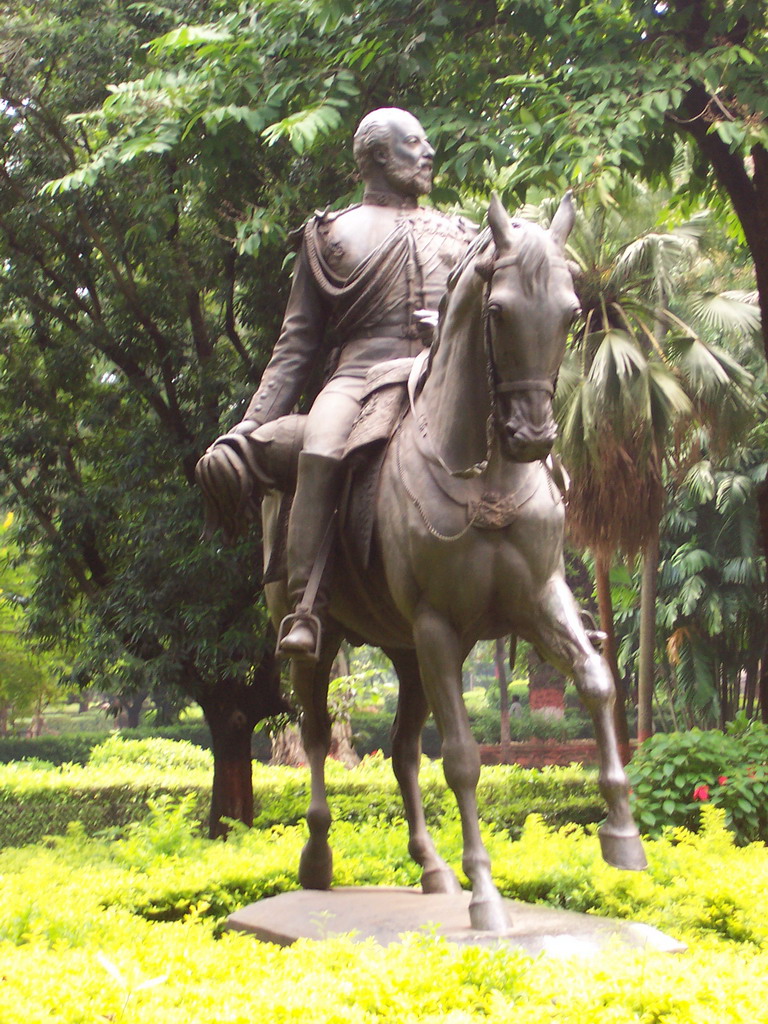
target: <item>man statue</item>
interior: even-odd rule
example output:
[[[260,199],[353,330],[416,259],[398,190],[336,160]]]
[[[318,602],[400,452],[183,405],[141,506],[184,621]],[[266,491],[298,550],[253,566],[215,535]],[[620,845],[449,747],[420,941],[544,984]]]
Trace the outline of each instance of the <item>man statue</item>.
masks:
[[[302,599],[333,517],[340,489],[342,453],[359,410],[367,372],[376,362],[416,355],[427,339],[422,321],[425,310],[436,310],[450,271],[464,253],[476,230],[469,222],[418,205],[418,199],[431,191],[434,152],[418,119],[399,108],[382,108],[366,115],[354,135],[354,155],[365,185],[362,202],[343,211],[319,213],[305,225],[281,332],[261,382],[235,432],[248,434],[263,424],[290,412],[318,364],[331,364],[326,381],[308,413],[298,467],[298,481],[288,527],[287,551],[289,596],[296,609],[283,631],[279,654],[311,660],[318,644],[317,620]]]

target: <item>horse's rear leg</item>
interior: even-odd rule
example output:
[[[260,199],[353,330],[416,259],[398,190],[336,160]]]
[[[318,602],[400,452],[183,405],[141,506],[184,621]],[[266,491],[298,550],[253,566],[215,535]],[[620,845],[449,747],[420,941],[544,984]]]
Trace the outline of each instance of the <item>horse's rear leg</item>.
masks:
[[[613,713],[615,690],[613,678],[606,662],[590,643],[582,623],[578,608],[566,583],[561,577],[554,577],[547,586],[537,622],[536,641],[542,655],[556,667],[573,678],[581,699],[592,717],[600,758],[599,785],[608,807],[608,815],[599,832],[603,857],[610,864],[621,869],[642,870],[647,864],[637,828],[631,813],[628,800],[629,784],[620,755]]]
[[[392,758],[393,770],[400,788],[409,829],[409,851],[414,860],[423,868],[421,882],[424,893],[456,893],[462,890],[453,871],[438,854],[427,829],[418,777],[421,755],[421,734],[429,713],[420,678],[417,656],[414,651],[384,650],[395,667],[400,683],[397,712],[392,729]]]
[[[414,633],[421,676],[429,703],[435,716],[442,741],[442,752],[445,778],[456,797],[461,818],[463,838],[463,868],[472,884],[472,898],[470,904],[470,919],[473,928],[497,932],[505,931],[509,926],[503,902],[492,880],[489,857],[481,838],[477,813],[476,790],[480,772],[479,750],[471,732],[462,694],[461,668],[463,656],[459,638],[448,622],[431,608],[425,607],[418,612],[414,622]]]
[[[310,769],[311,792],[307,818],[309,837],[302,851],[298,876],[301,887],[311,889],[329,889],[332,881],[332,853],[328,841],[331,817],[327,799],[324,774],[325,763],[330,747],[331,723],[327,708],[328,683],[331,667],[339,646],[339,639],[326,632],[320,657],[316,663],[300,662],[294,659],[291,665],[291,685],[302,710],[301,729],[302,741]]]

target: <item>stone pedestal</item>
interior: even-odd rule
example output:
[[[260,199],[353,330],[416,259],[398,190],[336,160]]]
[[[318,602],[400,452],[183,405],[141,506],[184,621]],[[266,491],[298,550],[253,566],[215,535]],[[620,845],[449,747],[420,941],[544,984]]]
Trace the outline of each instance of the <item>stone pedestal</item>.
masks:
[[[505,900],[510,928],[501,934],[476,931],[469,926],[469,893],[445,895],[426,895],[415,889],[381,887],[334,888],[328,891],[298,890],[261,900],[230,915],[227,925],[230,929],[249,932],[262,941],[288,945],[300,938],[320,940],[347,934],[356,942],[372,938],[384,946],[398,941],[404,933],[427,929],[452,942],[476,945],[511,945],[535,955],[594,957],[615,943],[661,952],[683,952],[687,947],[651,926]]]

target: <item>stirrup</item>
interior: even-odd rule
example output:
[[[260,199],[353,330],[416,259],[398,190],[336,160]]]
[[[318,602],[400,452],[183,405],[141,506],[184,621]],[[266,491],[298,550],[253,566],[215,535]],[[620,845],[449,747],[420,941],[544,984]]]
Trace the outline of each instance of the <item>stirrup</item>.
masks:
[[[307,609],[300,608],[296,612],[286,615],[281,621],[278,632],[276,651],[278,658],[293,658],[299,661],[315,662],[319,659],[321,647],[322,631],[320,618]],[[292,652],[282,650],[282,641],[297,622],[304,624],[313,632],[315,643],[314,650],[305,652],[301,651]]]

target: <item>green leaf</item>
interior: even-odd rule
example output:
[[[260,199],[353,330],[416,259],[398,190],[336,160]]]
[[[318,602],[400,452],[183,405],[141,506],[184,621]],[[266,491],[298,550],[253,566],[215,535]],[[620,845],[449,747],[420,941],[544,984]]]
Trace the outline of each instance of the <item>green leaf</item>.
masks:
[[[231,32],[226,28],[213,25],[184,25],[156,38],[145,46],[153,53],[158,55],[192,47],[199,47],[206,43],[229,41],[232,37]]]

